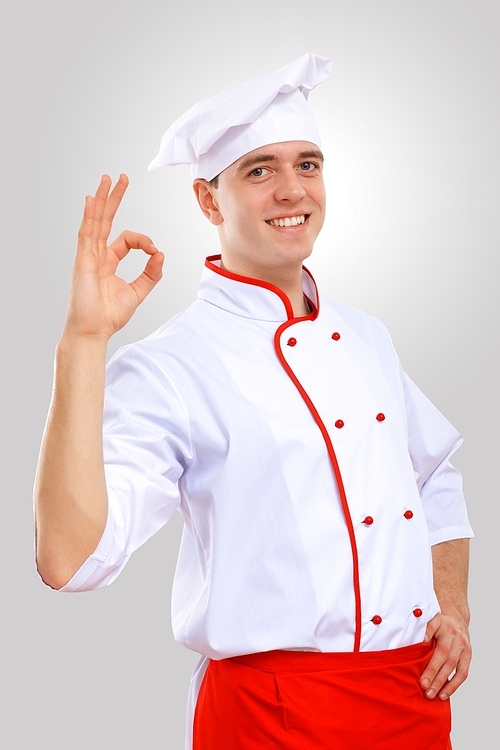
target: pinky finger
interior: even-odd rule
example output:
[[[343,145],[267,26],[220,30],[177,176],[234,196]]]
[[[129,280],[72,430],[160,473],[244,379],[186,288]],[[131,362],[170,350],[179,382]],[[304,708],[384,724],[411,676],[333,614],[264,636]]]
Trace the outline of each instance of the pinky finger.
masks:
[[[439,700],[447,700],[463,683],[467,679],[469,670],[469,661],[464,665],[460,664],[454,674],[438,693]]]

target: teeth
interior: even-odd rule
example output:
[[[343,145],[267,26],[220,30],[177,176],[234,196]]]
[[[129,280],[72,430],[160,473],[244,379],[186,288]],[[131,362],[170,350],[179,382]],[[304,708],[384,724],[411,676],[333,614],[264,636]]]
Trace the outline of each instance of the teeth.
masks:
[[[301,215],[299,216],[289,217],[271,220],[267,222],[268,224],[279,227],[287,227],[299,225],[305,223],[305,215]]]

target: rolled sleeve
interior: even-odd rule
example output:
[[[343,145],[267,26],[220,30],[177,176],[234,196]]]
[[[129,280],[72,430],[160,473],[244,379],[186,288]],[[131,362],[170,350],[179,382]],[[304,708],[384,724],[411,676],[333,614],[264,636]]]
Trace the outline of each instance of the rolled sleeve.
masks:
[[[60,591],[65,592],[87,591],[109,585],[123,569],[132,553],[165,524],[177,509],[180,502],[179,479],[189,464],[192,456],[188,414],[177,390],[165,371],[155,359],[132,345],[119,351],[108,364],[105,398],[103,436],[104,465],[108,498],[108,512],[106,526],[98,547]]]
[[[110,558],[112,554],[114,533],[114,518],[108,507],[108,513],[106,526],[98,546],[95,551],[83,564],[77,571],[66,585],[59,589],[60,592],[82,592],[92,590],[103,587],[110,584],[116,577],[120,571],[120,567],[111,563]]]
[[[451,464],[450,458],[463,442],[461,435],[418,388],[407,375],[403,373],[403,381],[407,411],[408,439],[409,450],[428,526],[431,545],[457,538],[469,538],[474,536],[468,517],[463,492],[461,472]]]

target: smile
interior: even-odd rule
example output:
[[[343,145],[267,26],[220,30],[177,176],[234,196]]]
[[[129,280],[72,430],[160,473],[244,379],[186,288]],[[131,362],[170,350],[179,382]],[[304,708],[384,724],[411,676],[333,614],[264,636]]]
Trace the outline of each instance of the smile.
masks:
[[[291,217],[281,218],[266,221],[266,223],[272,226],[281,227],[285,227],[296,226],[302,224],[306,221],[306,215],[300,215]]]

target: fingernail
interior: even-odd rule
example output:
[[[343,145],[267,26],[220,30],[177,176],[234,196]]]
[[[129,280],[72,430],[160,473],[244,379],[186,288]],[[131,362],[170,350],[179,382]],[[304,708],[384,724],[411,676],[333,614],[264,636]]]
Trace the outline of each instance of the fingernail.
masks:
[[[435,694],[435,691],[431,689],[430,689],[426,691],[426,694],[428,698],[433,698]]]
[[[430,682],[431,681],[427,678],[423,678],[425,679],[422,679],[421,683],[425,689],[426,688],[429,686]]]
[[[444,701],[445,700],[447,700],[449,696],[445,693],[441,693],[439,696],[440,699]]]

